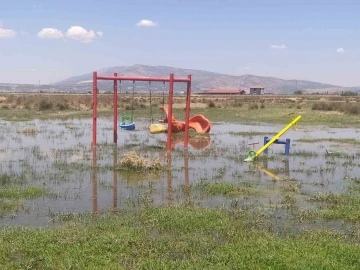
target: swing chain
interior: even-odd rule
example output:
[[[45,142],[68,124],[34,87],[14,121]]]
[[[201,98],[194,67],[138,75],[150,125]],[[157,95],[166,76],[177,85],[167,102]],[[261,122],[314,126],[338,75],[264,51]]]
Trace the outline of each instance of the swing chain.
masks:
[[[163,83],[163,103],[162,105],[164,108],[165,104],[165,80]],[[164,112],[162,109],[161,115],[161,119],[164,119]]]
[[[133,88],[132,103],[132,109],[131,118],[133,122],[133,118],[134,104],[135,90],[135,80],[133,80]]]
[[[153,119],[152,104],[152,94],[151,85],[151,81],[149,81],[150,98],[150,120],[151,124],[153,123]]]

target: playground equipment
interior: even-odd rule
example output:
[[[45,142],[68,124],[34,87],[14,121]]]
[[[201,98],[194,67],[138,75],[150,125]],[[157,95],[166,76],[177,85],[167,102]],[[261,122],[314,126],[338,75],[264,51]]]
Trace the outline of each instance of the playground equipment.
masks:
[[[122,121],[119,125],[121,129],[126,130],[135,130],[135,124],[133,120],[133,117],[131,116],[125,115],[122,117]],[[127,122],[128,121],[130,122]]]
[[[206,135],[197,135],[193,137],[191,137],[189,138],[189,142],[190,146],[197,150],[203,150],[209,148],[211,145],[211,140],[210,136]],[[172,147],[173,150],[177,145],[183,144],[185,138],[181,135],[175,134],[173,136],[171,148]]]
[[[150,129],[150,133],[153,134],[166,133],[167,131],[167,129],[165,125],[161,124],[151,124],[149,128]]]
[[[198,133],[207,133],[209,132],[211,128],[211,124],[209,120],[204,116],[201,113],[190,118],[189,119],[189,124],[188,122],[189,128],[195,129],[194,130]],[[158,121],[161,123],[168,123],[168,126],[171,126],[171,129],[172,133],[176,133],[185,131],[185,127],[186,123],[175,119],[174,115],[172,115],[172,120],[170,125],[169,122],[169,114],[168,109],[166,106],[162,106],[159,108],[165,112],[165,119],[161,120]],[[152,124],[150,127],[150,133],[155,134],[165,132],[166,128],[166,126],[165,125],[157,124]]]
[[[274,144],[281,144],[285,145],[285,151],[284,155],[288,156],[290,152],[290,146],[291,140],[287,138],[286,140],[280,140],[278,139],[274,141]],[[266,145],[271,139],[270,140],[268,136],[265,136],[264,139],[264,145]],[[263,152],[266,154],[268,153],[268,148]]]
[[[97,142],[97,114],[98,92],[98,80],[113,81],[113,88],[114,92],[113,97],[113,117],[114,117],[113,121],[114,125],[113,132],[113,139],[115,144],[117,144],[118,134],[118,125],[119,127],[117,116],[118,118],[118,81],[127,81],[160,82],[169,82],[168,99],[168,117],[172,119],[172,115],[173,109],[172,107],[173,101],[174,83],[182,82],[187,84],[186,99],[186,108],[185,106],[186,113],[185,117],[184,138],[184,148],[187,149],[189,141],[188,142],[189,136],[188,137],[189,130],[190,106],[191,84],[191,75],[189,75],[185,78],[175,78],[172,72],[169,77],[141,77],[119,76],[115,72],[113,76],[99,76],[95,70],[93,73],[93,86],[92,90],[93,100],[92,108],[93,112],[92,119],[93,117],[92,126],[92,146],[96,148]],[[167,151],[171,151],[172,129],[172,125],[168,125],[167,132]],[[134,119],[130,119],[131,122]]]
[[[254,150],[254,146],[260,143],[258,142],[253,142],[255,143],[251,143],[247,145],[252,145],[252,146]]]
[[[294,119],[285,127],[269,141],[262,147],[256,152],[252,150],[250,151],[249,152],[248,157],[243,161],[248,162],[253,161],[263,152],[271,145],[277,140],[288,130],[293,126],[300,120],[302,116],[300,115]]]

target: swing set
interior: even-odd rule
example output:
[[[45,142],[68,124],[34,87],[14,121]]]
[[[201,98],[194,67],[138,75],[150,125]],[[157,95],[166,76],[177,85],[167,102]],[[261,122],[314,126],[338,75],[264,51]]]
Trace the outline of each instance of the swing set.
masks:
[[[186,101],[184,131],[184,148],[187,149],[189,141],[189,130],[190,108],[191,82],[191,75],[188,75],[187,78],[175,78],[172,72],[168,78],[164,77],[141,77],[119,76],[115,72],[113,76],[99,76],[95,70],[93,73],[93,103],[92,110],[93,108],[92,135],[92,146],[96,148],[97,142],[97,114],[98,80],[113,81],[113,140],[115,144],[117,144],[118,134],[118,80],[121,87],[121,81],[133,81],[133,92],[131,116],[127,115],[122,116],[122,121],[119,126],[125,130],[134,130],[135,126],[133,114],[134,108],[135,82],[138,81],[148,81],[149,83],[154,82],[158,82],[169,83],[167,116],[168,120],[173,118],[173,99],[174,83],[179,82],[183,82],[187,83]],[[172,145],[172,125],[169,123],[167,130],[167,151],[171,151]],[[165,92],[163,89],[163,103]],[[150,92],[150,101],[151,103],[151,90]],[[152,111],[152,107],[150,103],[151,113]]]
[[[122,122],[119,125],[122,130],[135,130],[136,126],[134,120],[134,109],[135,89],[135,81],[133,81],[132,91],[131,110],[131,116],[129,115],[123,115],[121,119]],[[150,97],[149,95],[150,105],[150,119],[152,126],[154,121],[153,117],[152,98],[151,81],[149,81]],[[163,82],[163,86],[162,97],[163,101],[162,102],[162,107],[166,106],[165,105],[165,82]],[[119,92],[121,93],[121,82],[120,80]],[[163,116],[163,112],[162,110],[162,114]]]

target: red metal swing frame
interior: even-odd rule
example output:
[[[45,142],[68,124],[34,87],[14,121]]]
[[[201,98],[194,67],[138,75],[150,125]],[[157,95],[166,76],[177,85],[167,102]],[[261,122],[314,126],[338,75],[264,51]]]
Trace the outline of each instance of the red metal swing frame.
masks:
[[[93,113],[92,146],[96,148],[97,142],[97,106],[98,84],[98,80],[108,80],[113,81],[113,91],[114,89],[113,98],[113,120],[114,124],[113,129],[113,139],[115,144],[117,144],[118,134],[118,90],[117,92],[118,85],[118,81],[132,81],[165,82],[169,82],[168,99],[168,118],[170,122],[173,115],[173,97],[174,83],[181,82],[187,83],[186,100],[186,104],[184,140],[184,148],[187,150],[188,146],[189,126],[190,110],[191,80],[191,75],[188,75],[187,78],[175,78],[173,73],[170,74],[169,78],[163,77],[137,77],[121,76],[117,76],[117,72],[112,76],[99,76],[95,70],[93,73]],[[172,135],[172,127],[171,123],[172,122],[168,123],[167,136],[167,152],[171,151]]]

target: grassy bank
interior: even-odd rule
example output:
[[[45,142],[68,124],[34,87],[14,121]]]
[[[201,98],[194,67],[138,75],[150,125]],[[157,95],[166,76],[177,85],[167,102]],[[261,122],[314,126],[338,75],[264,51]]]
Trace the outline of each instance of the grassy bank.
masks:
[[[64,227],[46,230],[13,228],[5,229],[0,232],[0,264],[3,269],[358,269],[360,265],[360,247],[356,244],[347,241],[346,237],[325,231],[302,232],[294,235],[278,236],[264,230],[262,216],[253,217],[249,222],[249,212],[199,208],[179,206],[166,208],[148,208],[134,209],[110,215],[87,217],[71,221]]]

